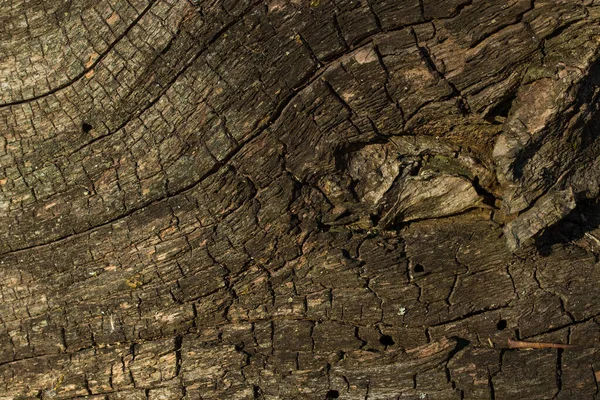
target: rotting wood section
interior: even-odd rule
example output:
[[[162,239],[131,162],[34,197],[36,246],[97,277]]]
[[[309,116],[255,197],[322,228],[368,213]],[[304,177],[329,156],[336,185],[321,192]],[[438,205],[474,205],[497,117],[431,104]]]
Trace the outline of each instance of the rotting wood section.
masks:
[[[427,398],[436,399],[593,398],[597,396],[600,301],[599,277],[600,217],[595,205],[599,192],[598,110],[600,14],[598,1],[485,0],[359,1],[342,0],[202,2],[170,1],[80,2],[5,2],[0,5],[0,69],[0,357],[1,395],[7,398],[182,399],[364,399]]]

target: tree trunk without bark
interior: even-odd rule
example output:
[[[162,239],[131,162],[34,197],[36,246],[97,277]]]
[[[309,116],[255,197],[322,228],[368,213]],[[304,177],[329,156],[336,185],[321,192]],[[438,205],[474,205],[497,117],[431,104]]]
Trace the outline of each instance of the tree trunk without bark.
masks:
[[[589,399],[598,397],[600,374],[600,211],[595,203],[600,193],[600,0],[271,0],[267,1],[99,0],[39,1],[1,1],[0,7],[0,399],[23,399]]]

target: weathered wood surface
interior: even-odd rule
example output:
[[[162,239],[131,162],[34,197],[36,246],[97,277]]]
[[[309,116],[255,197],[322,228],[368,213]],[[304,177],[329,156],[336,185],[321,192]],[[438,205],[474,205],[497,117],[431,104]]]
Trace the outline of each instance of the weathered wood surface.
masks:
[[[594,203],[599,194],[598,89],[600,81],[600,3],[596,0],[401,0],[143,1],[68,1],[0,1],[0,398],[181,399],[588,399],[597,397],[600,374],[600,228],[600,215]],[[508,349],[508,339],[574,345],[568,348]]]

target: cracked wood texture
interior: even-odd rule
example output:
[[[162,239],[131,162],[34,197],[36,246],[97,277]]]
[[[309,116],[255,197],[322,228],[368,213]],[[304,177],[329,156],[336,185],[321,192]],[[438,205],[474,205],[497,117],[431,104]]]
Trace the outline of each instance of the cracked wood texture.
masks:
[[[599,154],[600,8],[599,0],[238,0],[74,0],[66,1],[0,1],[0,398],[7,399],[596,399],[600,374],[600,268]],[[521,350],[508,348],[507,339],[569,344],[568,348]]]

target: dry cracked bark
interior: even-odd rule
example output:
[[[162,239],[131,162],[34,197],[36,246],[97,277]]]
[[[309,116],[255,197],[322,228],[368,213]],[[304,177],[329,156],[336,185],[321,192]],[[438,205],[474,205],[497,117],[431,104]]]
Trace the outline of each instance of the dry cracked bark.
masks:
[[[598,0],[419,0],[384,1],[328,0],[212,1],[155,0],[42,2],[0,2],[0,398],[180,399],[585,399],[598,397],[600,329],[600,274],[599,149],[600,7]],[[517,349],[509,339],[547,344],[529,351]]]

